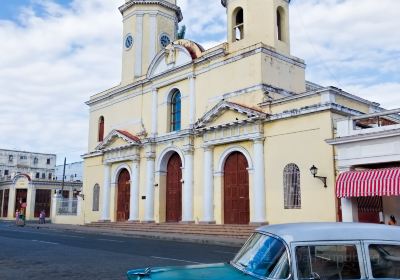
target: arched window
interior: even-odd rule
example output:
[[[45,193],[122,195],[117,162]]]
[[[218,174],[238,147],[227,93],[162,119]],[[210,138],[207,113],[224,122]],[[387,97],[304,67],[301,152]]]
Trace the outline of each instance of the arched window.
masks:
[[[284,191],[284,209],[301,209],[301,200],[300,177],[300,172],[299,167],[295,164],[288,164],[284,169],[283,175]]]
[[[243,9],[239,7],[240,8],[237,8],[233,14],[233,41],[238,41],[243,39],[244,37],[244,16]]]
[[[284,37],[283,28],[285,23],[284,19],[285,20],[284,16],[284,11],[282,7],[279,7],[277,10],[277,18],[276,16],[277,22],[277,34],[278,40],[283,41],[284,41],[285,38]]]
[[[179,90],[176,90],[173,94],[171,100],[171,108],[170,123],[171,131],[177,131],[181,130],[181,94]]]
[[[97,184],[96,183],[93,189],[93,203],[92,210],[95,211],[99,211],[99,202],[100,190],[100,186]]]
[[[100,142],[104,140],[104,118],[102,115],[99,119],[98,128],[98,142]]]

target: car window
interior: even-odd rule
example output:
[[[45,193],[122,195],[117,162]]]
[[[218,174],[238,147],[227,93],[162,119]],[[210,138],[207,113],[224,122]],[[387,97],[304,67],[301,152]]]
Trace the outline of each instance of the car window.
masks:
[[[372,274],[374,278],[383,278],[400,279],[400,245],[390,245],[374,244],[370,244],[369,247],[369,251],[371,266]]]
[[[290,276],[289,257],[286,248],[283,242],[273,237],[258,233],[254,233],[239,252],[233,261],[234,264],[247,272],[263,277],[274,279],[286,279]]]
[[[348,245],[316,245],[314,246],[300,246],[296,247],[296,262],[299,279],[361,279],[360,266],[356,246]]]

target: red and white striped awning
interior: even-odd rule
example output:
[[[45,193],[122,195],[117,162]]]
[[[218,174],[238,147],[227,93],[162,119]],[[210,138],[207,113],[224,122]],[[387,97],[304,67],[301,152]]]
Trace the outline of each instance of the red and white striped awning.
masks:
[[[374,169],[358,171],[350,171],[342,173],[337,177],[336,186],[337,197],[341,198],[344,197],[360,197],[383,196],[400,196],[400,168],[389,168],[387,169]]]

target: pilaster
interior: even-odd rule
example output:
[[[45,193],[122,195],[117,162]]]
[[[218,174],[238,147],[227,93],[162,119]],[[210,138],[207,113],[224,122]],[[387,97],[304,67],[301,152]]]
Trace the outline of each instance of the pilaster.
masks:
[[[138,222],[139,220],[139,190],[140,180],[139,182],[140,176],[140,158],[139,156],[132,158],[131,169],[131,180],[130,201],[130,214],[129,221],[132,222]]]
[[[206,223],[208,224],[215,223],[214,212],[214,189],[213,166],[213,152],[214,146],[205,146],[204,149],[204,185],[203,208],[203,219],[202,223]]]
[[[111,221],[110,216],[110,199],[111,185],[111,164],[105,164],[104,167],[104,182],[103,189],[102,194],[103,192],[102,203],[102,209],[101,220],[104,221]]]
[[[264,148],[264,138],[258,138],[253,141],[254,166],[254,174],[253,179],[254,177],[253,204],[253,208],[254,212],[253,219],[252,223],[266,223],[266,198],[265,179]]]
[[[153,89],[152,90],[152,117],[151,136],[153,137],[157,137],[158,131],[158,93],[156,88],[155,88]]]
[[[182,185],[182,223],[194,223],[194,176],[193,167],[194,149],[193,145],[189,144],[184,146],[184,157],[185,161],[184,174],[184,181]]]
[[[135,77],[140,77],[142,74],[142,60],[143,40],[143,22],[144,14],[137,14],[136,17],[136,26],[135,35],[136,39],[135,48],[135,65],[134,69]]]
[[[154,212],[155,214],[154,207],[155,185],[154,187],[155,179],[155,153],[152,146],[148,146],[148,150],[146,153],[146,192],[145,211],[145,215],[144,222],[152,223],[155,221]]]
[[[190,112],[190,126],[193,127],[196,121],[196,97],[195,80],[195,76],[196,75],[192,74],[188,76],[189,82],[189,94]]]

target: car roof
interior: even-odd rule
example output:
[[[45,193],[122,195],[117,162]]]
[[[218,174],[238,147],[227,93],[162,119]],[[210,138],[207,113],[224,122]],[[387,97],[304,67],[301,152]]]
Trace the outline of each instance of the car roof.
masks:
[[[294,242],[327,241],[363,240],[400,241],[400,227],[396,226],[388,226],[380,224],[347,223],[346,223],[295,223],[291,224],[280,224],[260,227],[256,231],[275,235],[283,239],[288,244]]]

